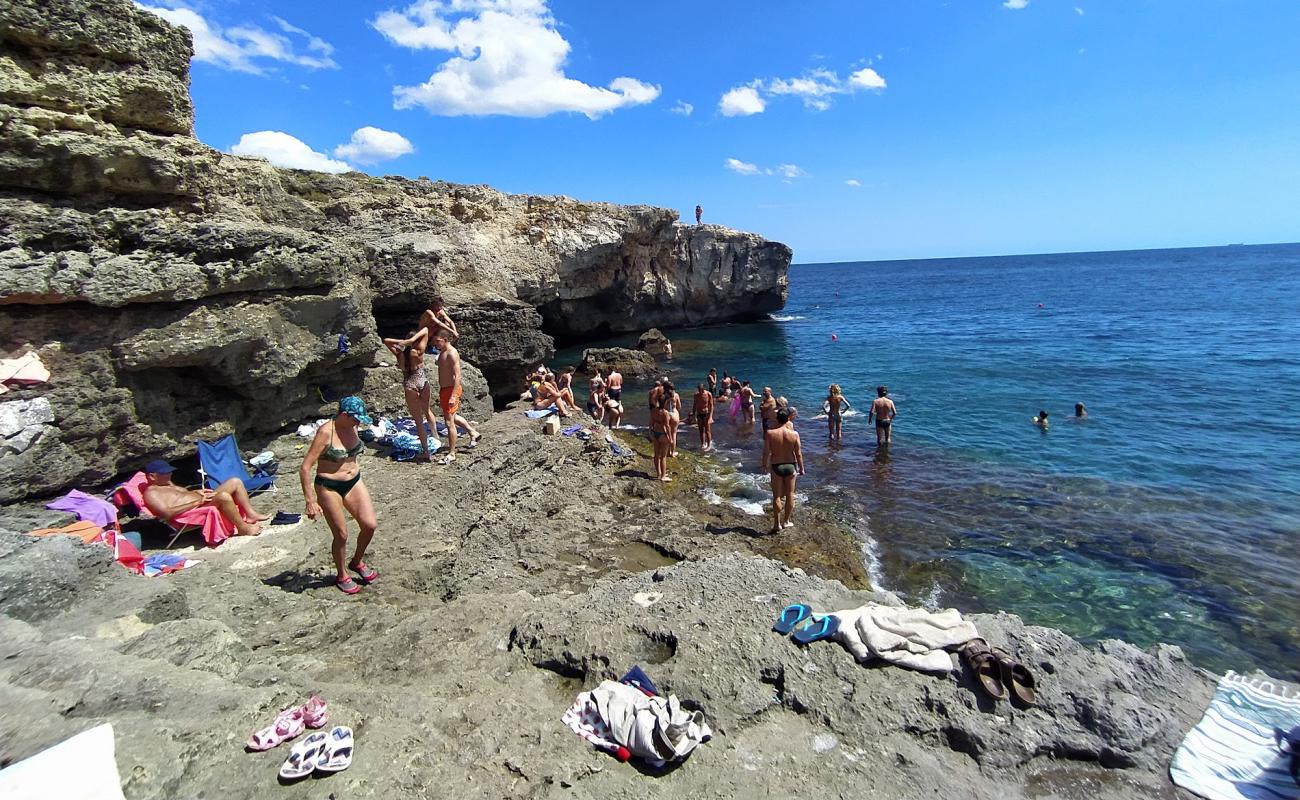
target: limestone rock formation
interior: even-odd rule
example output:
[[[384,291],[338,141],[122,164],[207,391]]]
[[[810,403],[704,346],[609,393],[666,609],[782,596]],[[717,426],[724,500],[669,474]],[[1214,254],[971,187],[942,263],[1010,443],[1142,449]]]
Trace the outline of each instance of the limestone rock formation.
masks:
[[[786,246],[716,226],[681,227],[673,211],[505,194],[483,186],[278,169],[261,160],[223,154],[194,139],[189,85],[190,34],[123,0],[11,0],[0,5],[0,355],[35,348],[54,374],[49,385],[9,393],[0,412],[7,432],[0,460],[0,502],[106,480],[147,458],[190,453],[195,438],[234,431],[249,448],[290,423],[327,412],[323,399],[363,390],[379,411],[401,409],[401,396],[375,366],[382,335],[406,334],[433,295],[441,294],[461,327],[460,351],[482,371],[497,399],[514,395],[521,374],[553,354],[552,334],[568,337],[751,317],[783,305],[790,252]]]
[[[590,348],[583,351],[583,356],[579,369],[587,375],[594,375],[598,370],[605,374],[615,368],[627,378],[635,380],[653,377],[658,371],[654,357],[642,351],[623,348]]]
[[[657,359],[668,358],[672,357],[671,341],[657,328],[652,328],[639,336],[637,348],[653,356]]]

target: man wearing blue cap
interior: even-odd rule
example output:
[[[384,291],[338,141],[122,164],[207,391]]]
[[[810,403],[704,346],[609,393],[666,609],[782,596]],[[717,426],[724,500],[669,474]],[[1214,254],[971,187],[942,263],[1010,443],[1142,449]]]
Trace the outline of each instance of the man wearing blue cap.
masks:
[[[253,507],[243,482],[236,477],[223,482],[216,490],[188,490],[171,483],[174,468],[164,460],[157,459],[150,462],[144,467],[147,483],[142,495],[148,510],[156,516],[169,521],[179,514],[200,506],[213,506],[236,527],[236,535],[256,535],[261,532],[262,523],[271,516],[258,513]]]

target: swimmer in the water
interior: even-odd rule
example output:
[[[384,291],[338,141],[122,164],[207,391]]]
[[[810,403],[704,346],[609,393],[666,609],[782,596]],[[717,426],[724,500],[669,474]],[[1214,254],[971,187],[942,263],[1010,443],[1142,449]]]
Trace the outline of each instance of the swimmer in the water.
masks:
[[[1037,416],[1033,417],[1030,422],[1039,427],[1045,432],[1049,426],[1048,416],[1048,412],[1041,409]]]
[[[1088,415],[1085,405],[1081,402],[1075,403],[1075,419],[1086,419]]]

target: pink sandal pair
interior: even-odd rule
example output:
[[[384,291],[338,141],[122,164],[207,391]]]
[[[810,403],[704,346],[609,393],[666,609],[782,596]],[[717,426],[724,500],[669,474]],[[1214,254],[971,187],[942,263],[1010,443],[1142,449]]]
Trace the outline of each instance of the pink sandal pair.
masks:
[[[273,724],[252,734],[246,745],[249,750],[256,751],[268,750],[303,733],[306,728],[318,729],[328,724],[329,719],[327,704],[320,695],[312,695],[308,702],[301,706],[296,706],[285,709],[279,714]]]

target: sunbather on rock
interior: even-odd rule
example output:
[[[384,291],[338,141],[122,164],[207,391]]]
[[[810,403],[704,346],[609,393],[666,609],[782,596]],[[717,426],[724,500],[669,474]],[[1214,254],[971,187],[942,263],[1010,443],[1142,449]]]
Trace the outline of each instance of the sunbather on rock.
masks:
[[[225,518],[235,526],[236,535],[256,535],[261,532],[263,521],[270,519],[270,515],[258,513],[253,507],[243,482],[236,477],[223,482],[216,490],[189,490],[172,484],[173,467],[164,460],[154,460],[144,467],[147,483],[143,493],[145,504],[152,514],[169,522],[176,516],[197,507],[210,506],[216,507]]]
[[[533,399],[534,409],[545,409],[555,404],[561,417],[567,417],[569,413],[569,405],[553,378],[549,377],[537,383],[535,387],[530,387]]]

